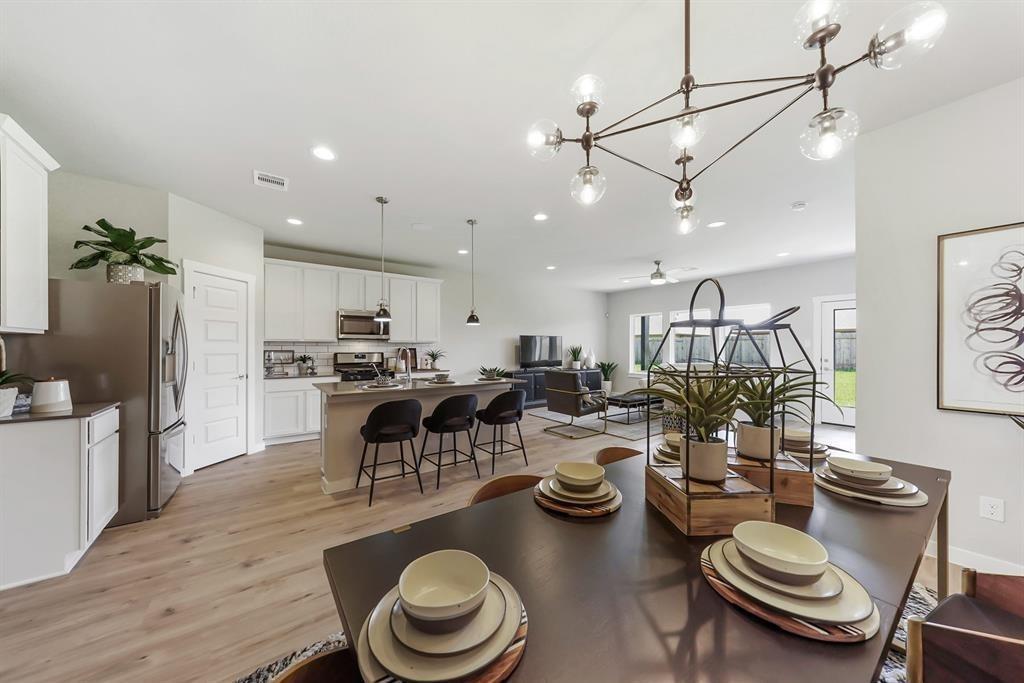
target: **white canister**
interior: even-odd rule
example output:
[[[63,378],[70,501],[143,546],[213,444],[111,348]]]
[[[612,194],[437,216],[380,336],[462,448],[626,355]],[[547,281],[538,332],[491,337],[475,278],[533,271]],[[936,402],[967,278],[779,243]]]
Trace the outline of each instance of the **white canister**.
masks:
[[[51,378],[49,380],[39,381],[34,384],[30,412],[35,413],[58,412],[72,409],[72,402],[68,380]]]

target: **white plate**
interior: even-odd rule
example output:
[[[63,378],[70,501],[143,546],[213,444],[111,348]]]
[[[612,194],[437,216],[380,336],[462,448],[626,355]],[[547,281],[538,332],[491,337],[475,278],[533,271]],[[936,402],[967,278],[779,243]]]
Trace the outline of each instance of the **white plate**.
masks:
[[[394,383],[386,385],[366,384],[359,388],[368,390],[391,389],[395,389],[404,386],[400,383]]]
[[[842,488],[833,484],[819,475],[815,475],[815,484],[828,491],[851,498],[860,499],[897,507],[919,507],[927,505],[929,499],[926,493],[919,490],[914,495],[900,496],[884,496],[872,495],[865,492]]]
[[[892,467],[882,463],[841,456],[829,456],[827,462],[834,473],[860,479],[876,481],[885,481],[889,479],[892,473]]]
[[[497,382],[502,382],[506,378],[491,378],[477,377],[475,381],[480,382],[486,382],[490,383]]]
[[[897,477],[893,477],[879,485],[872,485],[860,484],[837,477],[830,469],[826,463],[815,469],[815,473],[838,487],[850,489],[870,494],[888,497],[893,496],[907,496],[915,494],[919,491],[918,486]]]
[[[613,499],[617,493],[617,489],[607,480],[601,484],[603,489],[606,484],[608,487],[605,494],[600,497],[586,499],[572,498],[565,494],[557,492],[553,489],[551,484],[554,479],[554,474],[541,480],[540,484],[542,493],[553,500],[574,505],[593,505],[606,502]]]
[[[428,380],[426,384],[437,385],[446,385],[457,384],[456,380],[450,380],[441,382],[434,380]]]
[[[843,583],[843,590],[837,597],[814,600],[796,598],[781,594],[756,583],[732,567],[725,559],[723,552],[723,545],[732,539],[724,539],[717,542],[710,547],[709,557],[716,570],[726,582],[747,596],[771,608],[790,615],[825,623],[846,624],[861,621],[870,617],[874,605],[868,593],[854,578],[838,567],[831,565]]]
[[[735,546],[735,542],[728,538],[722,549],[726,561],[735,569],[754,582],[780,593],[796,598],[811,600],[816,600],[832,598],[840,594],[843,589],[843,581],[829,564],[821,578],[809,585],[798,586],[777,581],[758,573],[742,555]]]
[[[503,654],[514,638],[521,622],[522,603],[517,591],[502,577],[491,572],[491,578],[505,596],[505,610],[501,624],[496,633],[477,647],[463,653],[442,657],[421,654],[408,649],[396,640],[391,631],[389,618],[391,607],[398,596],[397,586],[387,593],[371,613],[363,627],[357,648],[357,660],[364,678],[370,681],[376,681],[389,674],[402,680],[420,683],[432,683],[462,678],[485,668]]]
[[[479,610],[465,626],[454,632],[448,633],[430,634],[418,629],[409,622],[401,606],[400,601],[396,599],[390,614],[390,624],[391,632],[397,640],[407,647],[418,652],[429,655],[449,655],[461,653],[478,646],[495,633],[502,623],[506,601],[503,593],[492,581],[489,585],[487,594]]]
[[[557,478],[553,478],[549,482],[550,489],[557,494],[564,497],[578,501],[589,502],[607,497],[612,490],[610,483],[604,480],[593,491],[587,492],[574,491],[565,487]]]

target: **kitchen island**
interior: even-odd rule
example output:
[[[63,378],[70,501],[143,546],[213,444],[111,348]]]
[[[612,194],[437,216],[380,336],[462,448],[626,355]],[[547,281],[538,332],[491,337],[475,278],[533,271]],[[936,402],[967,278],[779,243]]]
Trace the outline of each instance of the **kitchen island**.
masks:
[[[366,389],[368,382],[329,382],[315,385],[321,394],[321,483],[324,493],[334,493],[355,488],[363,444],[360,430],[371,410],[381,403],[408,398],[418,399],[423,407],[423,417],[428,416],[441,401],[450,396],[461,394],[475,394],[478,398],[478,408],[483,409],[497,393],[508,390],[524,380],[508,378],[484,382],[471,378],[458,378],[451,384],[435,384],[425,379],[414,379],[409,383],[398,377],[399,387],[384,389]],[[436,436],[427,441],[428,451],[436,447]],[[422,436],[416,440],[417,457],[422,443]],[[425,461],[423,471],[431,471],[435,468]],[[463,440],[459,448],[468,451],[468,445]]]

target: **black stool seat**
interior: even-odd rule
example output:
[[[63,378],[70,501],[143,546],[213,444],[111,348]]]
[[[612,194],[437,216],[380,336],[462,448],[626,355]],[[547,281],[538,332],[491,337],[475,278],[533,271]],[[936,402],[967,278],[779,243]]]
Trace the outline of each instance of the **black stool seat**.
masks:
[[[495,471],[495,459],[497,455],[503,455],[506,450],[513,451],[518,450],[522,451],[524,462],[528,465],[525,448],[519,424],[523,417],[524,413],[526,394],[523,390],[516,389],[499,394],[491,400],[487,407],[476,412],[478,423],[473,445],[492,455],[492,475]],[[492,436],[489,449],[485,444],[479,443],[478,439],[481,423],[492,427]],[[518,444],[506,440],[504,430],[505,425],[515,425],[519,438]],[[498,433],[500,428],[500,437]]]
[[[423,419],[422,423],[424,427],[433,433],[451,433],[469,430],[473,425],[473,415],[464,416],[446,417],[431,415]]]
[[[375,407],[367,417],[367,421],[360,429],[360,433],[364,440],[364,446],[357,476],[356,486],[358,489],[362,475],[366,474],[370,480],[369,505],[371,505],[376,481],[406,476],[406,466],[409,465],[415,474],[422,495],[423,491],[413,439],[418,435],[422,406],[418,400],[412,399],[384,402]],[[399,459],[380,462],[378,458],[380,444],[399,443]],[[401,464],[401,473],[378,476],[377,471],[378,466]],[[370,443],[375,444],[374,456],[372,466],[365,466],[367,448]],[[410,442],[411,454],[411,463],[406,461],[404,450],[404,441]]]
[[[441,467],[455,466],[461,462],[472,462],[479,479],[480,475],[471,434],[478,401],[476,395],[466,394],[451,396],[444,399],[437,405],[431,415],[421,421],[426,430],[421,447],[420,464],[424,460],[436,466],[437,470],[436,481],[436,489],[440,486]],[[443,464],[444,434],[452,434],[451,462]],[[458,449],[456,436],[460,432],[466,432],[470,443],[470,451],[467,453]],[[438,452],[427,454],[426,449],[427,439],[430,433],[438,434]],[[464,460],[459,461],[459,455],[465,456]]]

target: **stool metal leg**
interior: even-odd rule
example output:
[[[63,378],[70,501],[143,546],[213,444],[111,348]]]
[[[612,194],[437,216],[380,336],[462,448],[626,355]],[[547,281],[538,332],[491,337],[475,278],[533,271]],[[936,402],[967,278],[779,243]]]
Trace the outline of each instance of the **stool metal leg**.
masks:
[[[357,476],[356,488],[358,488],[363,472],[368,443],[364,441],[364,446]]]
[[[475,451],[474,445],[472,439],[470,439],[470,456],[473,462],[476,473],[479,480],[481,478],[476,456]],[[467,436],[469,436],[469,431],[467,428]]]
[[[422,482],[418,465],[417,465],[414,440],[410,437],[411,459],[412,465],[416,476],[420,492],[424,493]]]
[[[497,455],[496,450],[496,434],[497,426],[492,424],[492,440],[491,444],[492,466],[492,475],[495,474],[495,463]]]
[[[406,464],[404,456],[404,445],[400,440],[399,444],[400,450],[400,459],[401,475],[404,480],[406,473]]]
[[[437,460],[436,490],[439,490],[441,470],[441,466],[443,451],[443,432],[438,434],[439,442],[439,446]]]
[[[368,506],[372,506],[372,500],[374,491],[374,487],[376,479],[379,450],[379,442],[375,446],[374,459],[372,469],[369,497]]]
[[[515,423],[520,442],[520,447],[524,458],[524,462],[527,466],[529,465],[528,460],[526,454],[525,444],[522,436],[520,427],[518,422]]]
[[[426,453],[426,449],[427,441],[430,431],[425,429],[423,441],[421,445],[421,449],[418,462],[419,467],[421,467],[423,459]]]

